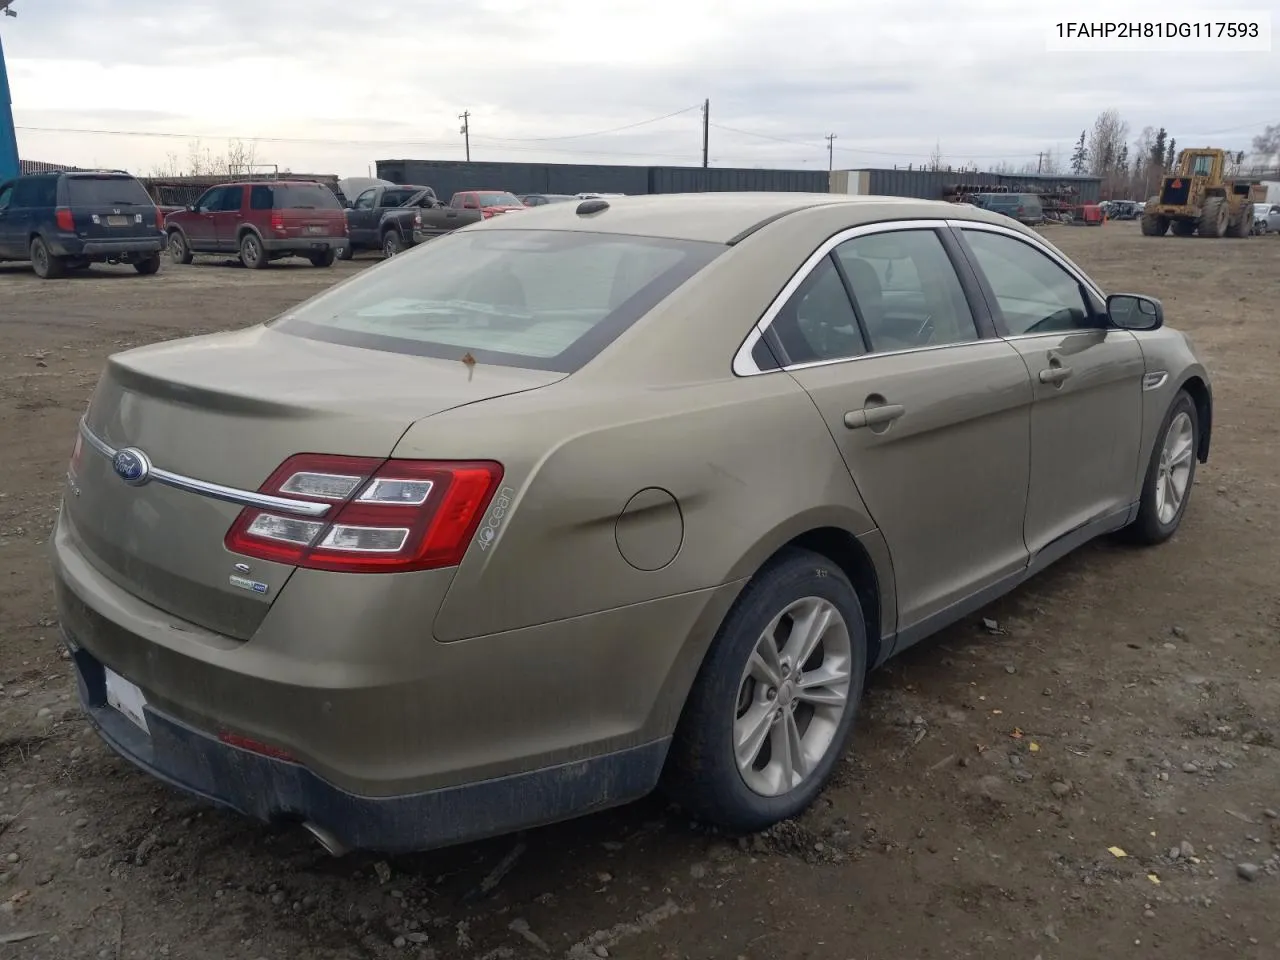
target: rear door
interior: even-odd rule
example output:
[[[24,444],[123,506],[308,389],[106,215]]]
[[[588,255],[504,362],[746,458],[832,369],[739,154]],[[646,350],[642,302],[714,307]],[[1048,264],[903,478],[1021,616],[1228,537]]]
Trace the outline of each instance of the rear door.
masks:
[[[1132,504],[1141,463],[1143,354],[1134,334],[1105,325],[1105,299],[1065,260],[1034,239],[1011,229],[967,222],[955,224],[986,289],[998,331],[1026,362],[1035,398],[1031,416],[1031,471],[1025,535],[1031,556],[1087,525],[1123,514]],[[1070,549],[1065,541],[1057,549]]]
[[[215,244],[220,251],[234,251],[238,249],[238,232],[244,220],[243,208],[245,189],[242,185],[229,185],[224,186],[217,205],[211,214]]]
[[[105,240],[152,239],[158,236],[157,208],[141,183],[133,177],[123,174],[86,174],[74,173],[63,175],[58,205],[70,208],[78,235],[85,240]]]
[[[910,642],[956,614],[957,605],[1024,568],[1028,557],[1022,537],[1030,459],[1029,432],[1031,389],[1025,365],[1013,347],[996,337],[974,288],[967,297],[954,261],[960,255],[941,220],[857,227],[827,242],[787,289],[794,290],[768,329],[792,376],[810,393],[890,551],[897,591],[898,623]]]

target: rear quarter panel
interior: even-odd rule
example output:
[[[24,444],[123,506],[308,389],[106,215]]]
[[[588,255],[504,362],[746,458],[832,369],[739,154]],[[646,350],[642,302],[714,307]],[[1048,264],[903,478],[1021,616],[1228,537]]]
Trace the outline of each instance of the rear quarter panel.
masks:
[[[436,638],[448,642],[546,623],[724,584],[753,574],[762,545],[815,526],[838,525],[857,535],[873,528],[825,425],[807,395],[789,376],[779,375],[703,384],[645,394],[578,392],[570,380],[511,400],[499,399],[417,423],[396,447],[396,457],[499,458],[506,471],[499,493],[502,509],[492,540],[474,539],[435,621]],[[657,558],[641,570],[624,558],[619,536],[633,559],[638,551]],[[619,524],[620,517],[637,494],[636,513]]]

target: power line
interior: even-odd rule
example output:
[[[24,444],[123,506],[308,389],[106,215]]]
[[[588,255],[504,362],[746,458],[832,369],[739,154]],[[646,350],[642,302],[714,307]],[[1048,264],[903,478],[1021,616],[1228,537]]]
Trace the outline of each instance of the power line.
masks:
[[[702,104],[695,104],[670,113],[602,130],[584,133],[543,137],[519,138],[492,137],[488,139],[504,142],[547,142],[596,137],[624,131],[659,122],[679,116],[701,108]]]

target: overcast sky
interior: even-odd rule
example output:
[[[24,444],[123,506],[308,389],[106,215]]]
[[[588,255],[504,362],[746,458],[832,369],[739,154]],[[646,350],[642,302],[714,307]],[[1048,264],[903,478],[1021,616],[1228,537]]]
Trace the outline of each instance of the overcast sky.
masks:
[[[378,158],[463,159],[459,112],[471,110],[472,159],[694,165],[701,160],[701,102],[710,97],[712,165],[826,168],[825,134],[835,133],[836,168],[919,164],[939,145],[946,163],[1023,164],[1047,148],[1064,155],[1101,109],[1116,107],[1136,134],[1144,125],[1165,126],[1182,146],[1198,142],[1243,150],[1266,123],[1280,123],[1280,53],[1046,53],[1049,24],[1063,19],[1133,19],[1144,11],[1125,0],[1089,9],[1076,0],[1048,4],[1011,0],[791,0],[766,4],[720,0],[358,0],[12,0],[19,17],[0,19],[22,156],[51,162],[121,166],[143,175],[173,152],[185,158],[192,136],[221,153],[230,137],[256,140],[256,159],[300,171],[362,176]],[[1194,19],[1245,7],[1265,11],[1280,25],[1280,0],[1196,0]],[[1169,20],[1170,6],[1147,7]]]

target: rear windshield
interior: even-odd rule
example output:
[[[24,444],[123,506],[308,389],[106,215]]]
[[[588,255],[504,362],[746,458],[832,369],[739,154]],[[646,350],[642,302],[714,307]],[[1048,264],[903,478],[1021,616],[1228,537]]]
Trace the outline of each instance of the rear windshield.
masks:
[[[343,209],[334,193],[328,188],[319,184],[290,184],[271,186],[274,197],[274,208],[279,209]]]
[[[521,202],[512,194],[508,193],[494,192],[479,193],[479,199],[481,207],[510,206],[522,206]]]
[[[155,205],[141,184],[131,176],[106,176],[96,177],[72,176],[65,179],[66,201],[68,206],[104,206]]]
[[[573,231],[478,230],[450,234],[420,246],[322,294],[272,322],[274,329],[308,338],[391,352],[460,360],[469,353],[477,362],[565,372],[576,370],[728,247],[721,244]]]

